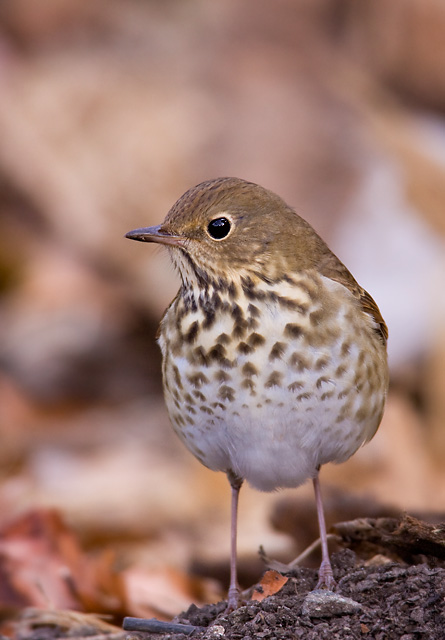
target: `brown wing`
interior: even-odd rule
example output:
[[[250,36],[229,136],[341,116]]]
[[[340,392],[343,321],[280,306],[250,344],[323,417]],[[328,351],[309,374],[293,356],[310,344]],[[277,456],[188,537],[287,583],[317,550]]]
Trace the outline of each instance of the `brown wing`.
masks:
[[[388,329],[379,309],[376,303],[367,291],[360,287],[361,292],[359,300],[364,311],[371,315],[374,319],[378,326],[377,330],[381,337],[385,345],[386,345],[388,337]]]
[[[388,330],[386,324],[376,303],[369,293],[360,286],[346,267],[331,251],[324,259],[319,266],[320,272],[325,276],[345,286],[359,301],[363,310],[373,318],[377,325],[376,331],[381,338],[385,347],[388,339]]]

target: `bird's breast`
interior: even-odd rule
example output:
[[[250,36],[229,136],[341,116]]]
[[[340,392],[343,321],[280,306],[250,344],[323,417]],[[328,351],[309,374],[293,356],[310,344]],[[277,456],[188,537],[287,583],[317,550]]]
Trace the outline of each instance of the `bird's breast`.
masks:
[[[241,281],[230,293],[216,290],[183,292],[168,309],[161,324],[159,341],[163,355],[163,379],[167,407],[175,430],[186,445],[203,464],[215,470],[232,470],[258,488],[267,490],[282,486],[296,486],[315,473],[316,467],[324,462],[345,460],[364,442],[372,437],[381,419],[387,384],[386,354],[373,329],[372,322],[360,309],[348,291],[340,285],[316,275],[285,279],[277,284],[254,285],[251,280]]]

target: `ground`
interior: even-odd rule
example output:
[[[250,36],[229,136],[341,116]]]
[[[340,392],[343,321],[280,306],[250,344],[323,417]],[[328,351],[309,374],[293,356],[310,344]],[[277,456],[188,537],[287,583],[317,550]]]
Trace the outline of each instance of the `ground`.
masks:
[[[358,603],[357,611],[341,613],[349,608],[340,602],[329,611],[322,613],[316,603],[308,604],[307,597],[316,584],[316,570],[300,569],[293,571],[284,587],[276,594],[259,603],[251,601],[228,615],[224,614],[224,604],[210,605],[200,609],[193,606],[177,620],[199,626],[213,625],[214,633],[210,629],[194,633],[193,638],[224,638],[228,640],[263,638],[269,640],[303,638],[309,640],[323,638],[349,640],[372,638],[376,640],[393,639],[413,640],[423,638],[442,640],[445,636],[445,570],[441,568],[430,568],[425,564],[406,566],[396,563],[388,563],[378,566],[361,566],[353,552],[347,550],[333,556],[334,571],[338,583],[337,593]],[[179,634],[168,636],[173,640],[179,640],[187,636]]]
[[[236,611],[226,614],[226,601],[199,607],[192,605],[170,623],[152,619],[147,621],[150,632],[125,632],[89,614],[59,611],[45,612],[30,609],[19,623],[16,637],[20,640],[52,640],[63,637],[108,640],[184,640],[188,638],[201,638],[217,640],[292,640],[302,638],[306,640],[324,639],[335,640],[418,640],[422,639],[441,640],[445,637],[445,568],[425,563],[415,564],[391,562],[381,554],[366,564],[351,550],[346,549],[332,555],[332,561],[337,585],[335,593],[316,590],[317,570],[305,568],[295,569],[288,573],[284,586],[274,594],[261,599],[263,580],[250,597],[257,597],[261,600],[246,600]],[[131,621],[140,619],[126,618]]]

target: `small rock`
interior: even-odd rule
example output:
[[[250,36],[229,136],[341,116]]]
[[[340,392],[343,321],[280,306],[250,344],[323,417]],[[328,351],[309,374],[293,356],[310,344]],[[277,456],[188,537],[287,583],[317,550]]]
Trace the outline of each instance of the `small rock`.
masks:
[[[216,640],[220,638],[223,638],[225,634],[225,628],[221,625],[213,625],[207,629],[203,637],[204,638],[210,640]]]
[[[362,605],[350,598],[345,597],[331,591],[318,589],[311,592],[306,596],[303,604],[302,613],[312,618],[327,618],[337,616],[352,614],[362,609]]]

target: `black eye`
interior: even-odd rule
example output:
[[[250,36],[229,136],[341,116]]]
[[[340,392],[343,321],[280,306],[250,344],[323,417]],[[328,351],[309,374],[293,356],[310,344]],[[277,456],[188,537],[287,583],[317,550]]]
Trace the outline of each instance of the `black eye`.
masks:
[[[208,233],[213,239],[220,240],[226,237],[229,233],[231,228],[231,224],[229,220],[225,217],[221,217],[213,220],[208,224]]]

